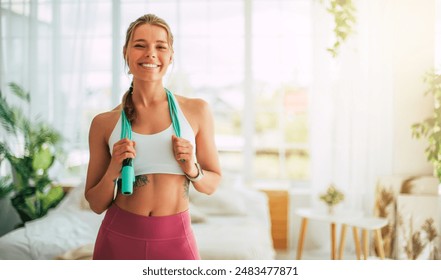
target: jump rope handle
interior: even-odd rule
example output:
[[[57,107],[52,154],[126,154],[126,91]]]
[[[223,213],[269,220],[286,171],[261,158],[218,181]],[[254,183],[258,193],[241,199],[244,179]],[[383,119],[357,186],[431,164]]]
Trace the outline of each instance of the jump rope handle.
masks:
[[[133,192],[133,185],[135,181],[135,177],[134,170],[132,163],[132,158],[128,158],[123,161],[123,166],[121,171],[122,183],[122,187],[121,191],[123,195],[131,195]]]
[[[133,158],[127,158],[123,160],[121,172],[121,182],[122,180],[121,193],[124,195],[131,195],[133,192],[133,185],[135,181],[135,176],[133,164]],[[126,116],[123,109],[122,114],[122,122],[121,135],[121,139],[125,138],[132,139],[131,125]]]

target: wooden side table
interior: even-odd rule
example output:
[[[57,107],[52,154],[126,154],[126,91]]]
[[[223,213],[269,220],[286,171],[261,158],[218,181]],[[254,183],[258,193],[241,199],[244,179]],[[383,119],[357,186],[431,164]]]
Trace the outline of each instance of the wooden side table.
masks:
[[[363,257],[365,261],[368,257],[369,253],[369,244],[368,231],[374,231],[375,242],[379,255],[380,259],[385,259],[385,254],[382,236],[381,235],[381,229],[388,224],[388,220],[386,218],[370,217],[362,217],[362,218],[351,220],[347,222],[342,225],[341,241],[340,242],[339,259],[342,259],[343,255],[343,249],[345,241],[345,236],[346,226],[351,226],[353,230],[354,241],[356,250],[356,255],[358,260],[361,260],[360,254],[361,256],[360,241],[358,235],[358,229],[362,229],[362,243]]]
[[[269,200],[269,207],[271,219],[271,230],[273,242],[274,249],[288,249],[288,220],[289,198],[289,194],[288,190],[276,189],[261,189],[267,196]]]
[[[337,224],[344,224],[351,220],[356,219],[362,216],[362,212],[345,212],[330,214],[326,212],[314,209],[308,208],[301,208],[296,210],[295,214],[302,218],[301,226],[299,236],[296,259],[301,260],[303,250],[303,246],[307,231],[308,222],[310,219],[330,223],[330,230],[331,234],[330,238],[331,242],[331,246],[330,259],[335,260],[339,258],[337,254],[337,245],[336,228]],[[342,239],[341,243],[344,243],[344,237],[342,234],[341,239]]]

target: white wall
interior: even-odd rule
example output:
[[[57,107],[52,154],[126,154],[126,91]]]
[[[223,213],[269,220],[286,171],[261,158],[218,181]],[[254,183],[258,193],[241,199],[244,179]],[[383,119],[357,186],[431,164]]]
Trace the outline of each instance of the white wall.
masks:
[[[391,16],[392,31],[391,40],[394,54],[393,59],[394,123],[394,145],[393,168],[394,174],[431,174],[432,166],[427,162],[424,152],[427,142],[412,138],[410,128],[413,123],[421,121],[432,113],[432,106],[431,98],[422,96],[427,86],[422,81],[422,75],[434,65],[435,45],[435,0],[395,0],[392,5],[386,6]]]

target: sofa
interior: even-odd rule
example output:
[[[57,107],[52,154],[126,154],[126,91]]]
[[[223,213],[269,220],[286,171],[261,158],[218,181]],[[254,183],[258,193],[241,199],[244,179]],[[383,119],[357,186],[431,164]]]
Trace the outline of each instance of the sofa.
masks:
[[[217,191],[211,196],[199,193],[192,189],[190,193],[190,212],[194,231],[200,253],[202,259],[252,260],[275,259],[275,254],[271,237],[271,227],[267,197],[261,192],[244,187],[238,179],[224,178]],[[94,241],[104,214],[98,215],[90,210],[84,198],[84,183],[73,188],[61,203],[44,217],[27,223],[23,227],[14,230],[0,237],[0,259],[37,259],[41,260],[60,259],[91,259]]]

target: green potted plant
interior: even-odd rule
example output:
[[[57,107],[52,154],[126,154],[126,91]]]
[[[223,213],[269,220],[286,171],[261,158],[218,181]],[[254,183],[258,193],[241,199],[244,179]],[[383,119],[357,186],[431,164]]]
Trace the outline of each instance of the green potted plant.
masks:
[[[0,164],[8,164],[11,171],[11,175],[2,177],[0,181],[0,193],[3,197],[10,195],[12,204],[18,213],[23,223],[45,216],[50,208],[54,207],[63,199],[64,195],[63,189],[59,186],[55,186],[52,179],[49,176],[48,172],[54,162],[56,156],[61,150],[59,145],[62,141],[61,135],[49,125],[43,121],[36,119],[31,119],[24,114],[21,107],[10,105],[0,91],[0,122],[3,129],[6,133],[4,137],[0,139]],[[29,107],[30,101],[30,94],[26,92],[18,85],[14,83],[10,83],[11,92]]]
[[[434,171],[434,176],[438,178],[441,183],[441,151],[440,147],[441,143],[441,74],[437,74],[434,69],[425,74],[424,78],[424,82],[428,85],[427,90],[424,92],[425,96],[429,94],[433,96],[434,105],[432,115],[421,122],[413,124],[411,127],[412,132],[412,136],[418,139],[424,138],[428,141],[428,145],[425,150],[427,160],[433,164]]]

